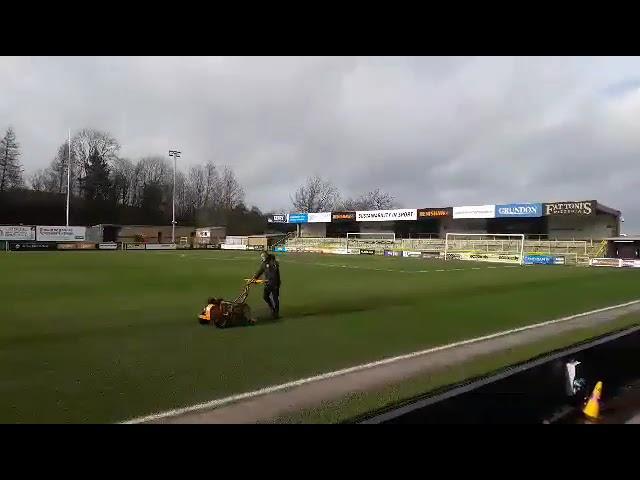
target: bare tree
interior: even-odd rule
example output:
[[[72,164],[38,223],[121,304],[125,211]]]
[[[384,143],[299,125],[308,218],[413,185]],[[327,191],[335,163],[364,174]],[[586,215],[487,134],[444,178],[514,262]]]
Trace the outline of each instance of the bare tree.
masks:
[[[349,211],[363,210],[361,200],[360,198],[355,198],[349,197],[339,201],[336,206],[336,209],[342,210]]]
[[[237,179],[233,170],[229,167],[225,167],[221,176],[219,189],[220,195],[220,206],[222,209],[229,210],[233,209],[243,204],[245,195],[243,188]]]
[[[152,184],[159,185],[168,184],[173,170],[169,162],[165,157],[159,156],[151,156],[143,158],[139,161],[138,166],[140,168],[141,182],[143,184]]]
[[[68,142],[66,141],[59,146],[55,157],[51,161],[46,171],[47,180],[45,189],[49,192],[56,193],[65,193],[67,184],[67,171],[69,160]],[[71,183],[74,184],[75,176],[74,177],[73,158],[72,159]]]
[[[187,180],[188,196],[189,202],[193,211],[204,207],[205,201],[206,179],[204,170],[201,165],[197,165],[190,168]]]
[[[19,159],[20,153],[20,145],[16,140],[15,131],[9,126],[4,136],[0,141],[0,192],[13,188],[18,188],[24,186],[23,174],[23,170]]]
[[[342,210],[382,210],[395,208],[397,205],[393,196],[376,188],[375,190],[363,194],[356,198],[349,197],[339,203],[339,208]]]
[[[181,171],[177,171],[176,176],[176,215],[180,218],[189,217],[193,212],[190,202],[187,176]]]
[[[131,160],[124,158],[115,158],[112,163],[111,172],[115,198],[121,205],[132,205],[134,193],[135,185],[134,183],[136,178],[135,173],[135,166]]]
[[[377,189],[364,194],[359,198],[358,202],[362,210],[379,210],[392,209],[396,205],[394,197],[388,193]]]
[[[221,187],[221,180],[216,167],[212,162],[208,162],[203,168],[205,181],[204,186],[204,198],[203,205],[209,206],[215,208],[219,207],[221,203],[221,194],[223,190]],[[244,200],[244,192],[242,192],[242,200]]]
[[[43,191],[48,191],[46,186],[48,180],[47,169],[38,169],[30,176],[29,183],[32,190],[40,192]]]
[[[293,206],[297,212],[314,212],[329,211],[333,209],[339,200],[339,194],[337,189],[329,180],[325,180],[316,175],[307,178],[306,183],[298,188],[291,199]]]
[[[152,156],[143,158],[136,163],[133,167],[130,179],[130,190],[131,206],[151,208],[150,202],[163,202],[167,200],[171,194],[172,182],[171,176],[172,172],[172,167],[167,159],[161,156]]]

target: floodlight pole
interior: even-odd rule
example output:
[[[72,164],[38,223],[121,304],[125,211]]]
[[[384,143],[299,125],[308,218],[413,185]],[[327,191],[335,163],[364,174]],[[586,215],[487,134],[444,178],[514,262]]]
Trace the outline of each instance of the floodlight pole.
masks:
[[[180,157],[181,151],[169,150],[169,156],[174,158],[173,181],[173,189],[172,212],[172,243],[175,243],[175,197],[176,175],[176,168],[177,166],[176,161],[178,157]]]
[[[69,227],[69,213],[70,191],[70,180],[71,158],[71,141],[70,128],[68,131],[68,154],[67,177],[67,187],[66,210],[66,226]]]

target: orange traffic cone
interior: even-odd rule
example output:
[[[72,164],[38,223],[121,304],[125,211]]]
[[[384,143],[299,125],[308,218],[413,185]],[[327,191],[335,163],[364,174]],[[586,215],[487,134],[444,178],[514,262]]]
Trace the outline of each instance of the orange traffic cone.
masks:
[[[594,389],[583,410],[583,412],[588,419],[595,420],[599,419],[600,411],[600,402],[602,391],[603,385],[601,381],[598,381]]]

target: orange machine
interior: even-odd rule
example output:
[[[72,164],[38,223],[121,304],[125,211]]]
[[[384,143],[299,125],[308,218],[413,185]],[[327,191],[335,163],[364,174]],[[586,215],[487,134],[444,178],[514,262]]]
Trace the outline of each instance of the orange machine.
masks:
[[[246,284],[241,294],[234,301],[226,301],[222,299],[213,298],[209,298],[206,305],[199,316],[199,323],[203,325],[214,325],[219,328],[225,328],[234,326],[255,324],[256,320],[251,315],[251,309],[246,302],[250,289],[253,284],[263,284],[264,280],[245,279]]]

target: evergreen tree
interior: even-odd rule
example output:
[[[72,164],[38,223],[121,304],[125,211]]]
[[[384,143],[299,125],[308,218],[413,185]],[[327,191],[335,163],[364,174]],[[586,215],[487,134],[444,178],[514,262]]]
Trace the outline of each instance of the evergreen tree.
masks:
[[[111,198],[112,191],[108,165],[106,159],[100,156],[97,150],[93,149],[88,159],[86,167],[86,175],[82,180],[82,188],[84,192],[84,197],[89,200],[107,200]]]
[[[24,182],[23,175],[23,170],[19,159],[20,153],[19,144],[17,143],[15,133],[10,126],[6,132],[5,136],[0,141],[0,192],[23,186]]]

